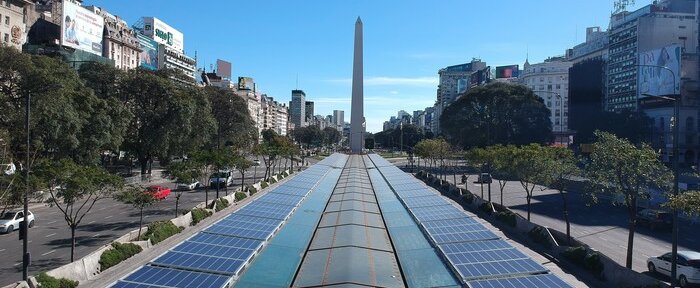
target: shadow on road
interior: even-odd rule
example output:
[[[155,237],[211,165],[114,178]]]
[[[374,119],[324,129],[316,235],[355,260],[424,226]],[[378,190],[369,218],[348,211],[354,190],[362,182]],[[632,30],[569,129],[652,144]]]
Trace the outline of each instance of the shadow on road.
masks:
[[[133,222],[114,222],[116,223],[99,224],[97,223],[82,225],[78,227],[78,231],[94,232],[98,232],[110,230],[118,230],[131,227],[137,227],[139,223]]]
[[[105,235],[93,236],[76,236],[76,247],[81,246],[93,246],[102,245],[106,240],[110,240],[116,237],[118,235],[106,234]],[[69,248],[71,245],[71,240],[69,236],[68,238],[52,240],[46,243],[56,249],[65,248]]]

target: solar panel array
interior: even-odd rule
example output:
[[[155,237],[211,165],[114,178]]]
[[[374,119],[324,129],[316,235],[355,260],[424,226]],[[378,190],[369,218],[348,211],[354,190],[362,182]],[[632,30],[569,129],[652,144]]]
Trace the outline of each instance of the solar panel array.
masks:
[[[245,268],[282,226],[306,197],[325,176],[334,164],[344,163],[347,156],[340,154],[334,154],[324,160],[325,165],[314,165],[227,216],[181,243],[118,281],[112,287],[128,288],[147,287],[209,287],[216,288],[227,287]]]
[[[548,269],[536,262],[501,238],[469,215],[464,210],[453,205],[434,190],[396,167],[378,155],[374,154],[368,156],[393,189],[398,198],[409,211],[424,233],[437,248],[463,283],[471,287],[572,287],[555,275],[549,273]]]

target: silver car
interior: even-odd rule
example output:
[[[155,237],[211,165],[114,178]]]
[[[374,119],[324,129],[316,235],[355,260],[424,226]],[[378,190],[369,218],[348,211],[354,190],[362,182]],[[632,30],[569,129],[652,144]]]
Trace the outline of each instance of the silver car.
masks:
[[[0,215],[0,232],[6,233],[10,233],[20,228],[20,224],[24,219],[24,215],[22,210],[14,210],[10,211],[6,211],[4,214]],[[34,227],[34,215],[30,210],[28,214],[29,228]]]

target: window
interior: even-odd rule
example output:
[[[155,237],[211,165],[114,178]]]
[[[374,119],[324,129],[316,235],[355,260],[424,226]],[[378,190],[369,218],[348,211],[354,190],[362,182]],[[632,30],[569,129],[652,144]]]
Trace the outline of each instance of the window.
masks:
[[[5,16],[5,24],[8,25],[10,24],[10,18],[9,16]]]
[[[10,0],[6,0],[5,2],[5,6],[8,7],[10,7]]]
[[[9,34],[5,33],[4,35],[3,42],[9,42]]]

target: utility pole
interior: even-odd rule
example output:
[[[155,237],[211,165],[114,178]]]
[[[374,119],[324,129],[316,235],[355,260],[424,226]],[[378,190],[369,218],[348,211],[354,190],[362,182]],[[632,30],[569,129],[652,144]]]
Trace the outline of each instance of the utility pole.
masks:
[[[31,93],[28,93],[26,99],[25,115],[26,133],[26,147],[25,180],[25,184],[26,188],[24,196],[23,214],[24,218],[22,224],[20,225],[21,231],[20,235],[22,236],[23,244],[23,277],[22,279],[26,281],[28,278],[28,268],[30,264],[30,254],[28,250],[28,201],[28,196],[30,192],[29,178],[30,172],[30,115]]]

